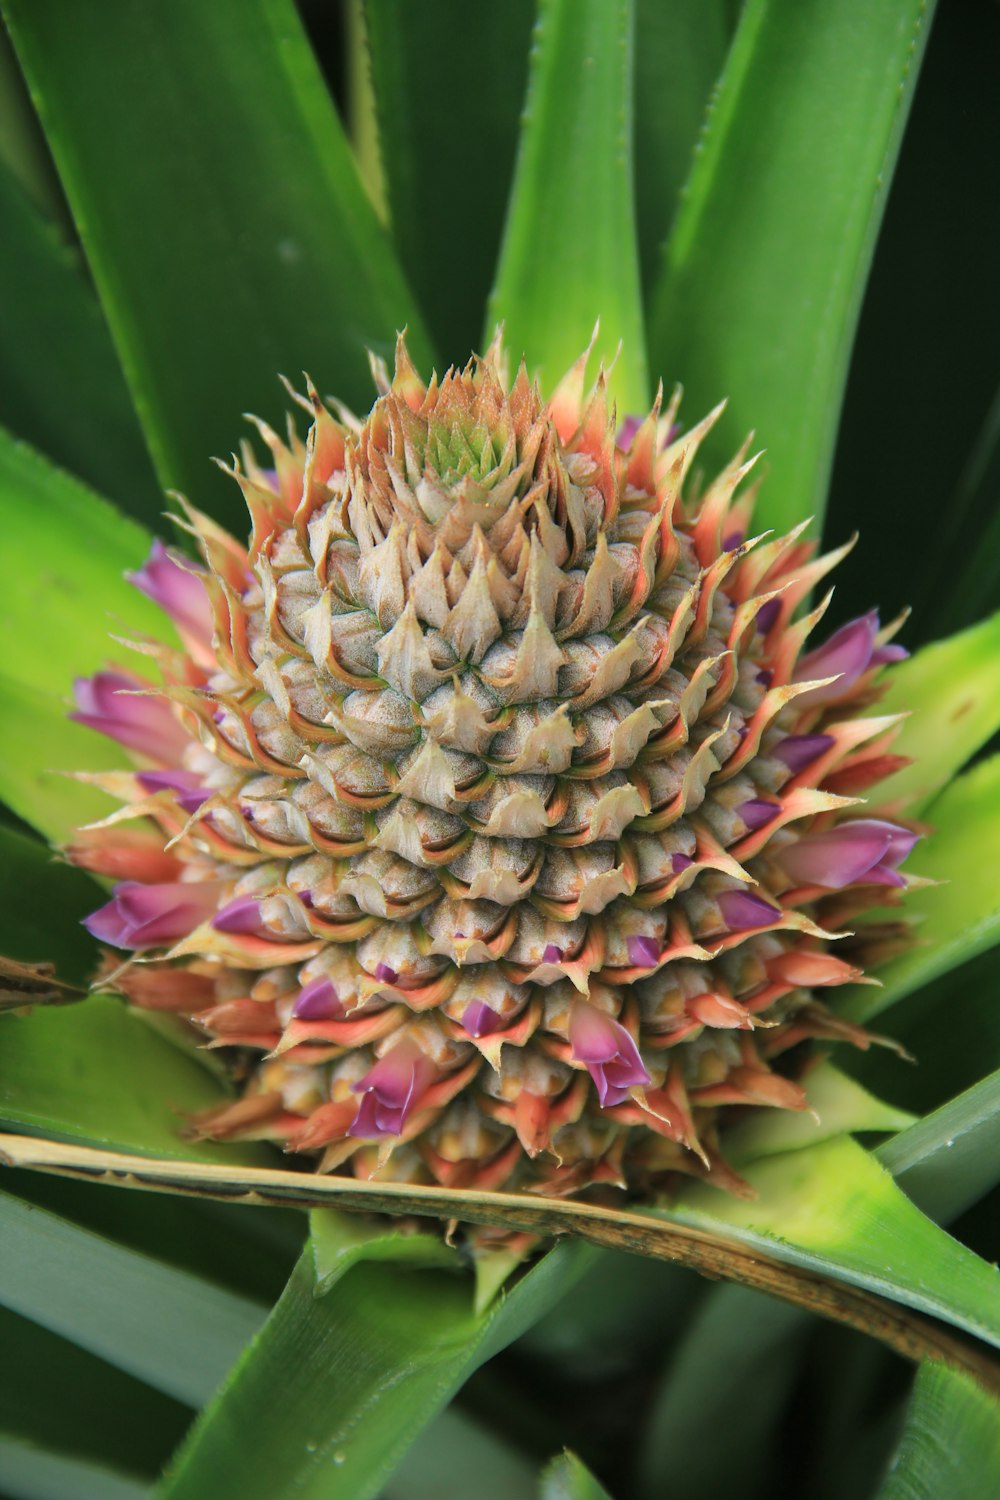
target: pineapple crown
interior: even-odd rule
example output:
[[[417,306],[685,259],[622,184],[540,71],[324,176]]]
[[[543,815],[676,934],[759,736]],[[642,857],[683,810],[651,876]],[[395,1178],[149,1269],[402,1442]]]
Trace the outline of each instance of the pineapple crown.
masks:
[[[399,341],[393,378],[374,360],[378,398],[364,422],[307,392],[308,440],[257,425],[272,466],[246,448],[231,466],[253,520],[247,549],[188,506],[203,562],[194,564],[159,545],[133,580],[173,618],[184,649],[145,643],[163,683],[109,670],[77,684],[77,718],[124,744],[136,768],[95,778],[124,805],[75,837],[70,855],[86,868],[124,879],[88,927],[128,959],[108,961],[101,981],[137,1004],[183,1014],[234,1061],[242,1096],[193,1123],[205,1135],[263,1137],[317,1157],[320,1169],[563,1194],[607,1183],[649,1192],[682,1170],[742,1191],[718,1144],[725,1117],[754,1105],[804,1109],[802,1043],[816,1037],[870,1042],[820,1000],[900,940],[901,923],[853,920],[898,901],[916,832],[861,797],[901,763],[889,750],[897,720],[869,715],[883,668],[904,654],[873,611],[803,651],[829,600],[808,609],[808,596],[848,549],[818,557],[802,535],[748,537],[753,501],[746,445],[713,481],[691,493],[692,462],[721,408],[683,435],[675,425],[679,397],[618,429],[603,375],[586,391],[586,352],[545,402],[522,365],[510,381],[499,337],[484,356],[425,385]]]

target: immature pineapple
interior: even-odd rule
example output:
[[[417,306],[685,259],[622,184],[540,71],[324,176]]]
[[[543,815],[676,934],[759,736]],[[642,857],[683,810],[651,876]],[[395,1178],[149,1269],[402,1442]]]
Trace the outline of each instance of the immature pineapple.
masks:
[[[817,993],[859,977],[864,951],[842,931],[866,907],[896,901],[915,832],[864,812],[858,795],[900,764],[888,751],[896,720],[864,716],[883,665],[902,656],[872,612],[801,654],[826,605],[797,617],[799,607],[843,553],[814,559],[802,535],[750,540],[745,450],[691,503],[681,499],[686,474],[715,415],[675,437],[676,401],[617,437],[602,378],[584,400],[585,355],[546,405],[522,368],[509,386],[500,347],[426,387],[399,343],[393,381],[376,368],[380,396],[364,422],[330,413],[310,388],[308,444],[261,429],[275,467],[233,463],[254,523],[249,551],[192,510],[205,572],[160,548],[134,580],[173,616],[188,650],[154,648],[167,688],[108,671],[78,685],[81,718],[135,753],[136,772],[95,777],[126,806],[76,840],[71,855],[89,868],[127,878],[88,923],[95,936],[134,955],[104,980],[137,1004],[182,1012],[243,1064],[243,1097],[196,1123],[205,1135],[264,1137],[362,1175],[566,1194],[599,1182],[647,1188],[680,1168],[740,1189],[718,1150],[719,1126],[732,1106],[805,1107],[789,1050],[808,1037],[868,1039],[827,1011]]]

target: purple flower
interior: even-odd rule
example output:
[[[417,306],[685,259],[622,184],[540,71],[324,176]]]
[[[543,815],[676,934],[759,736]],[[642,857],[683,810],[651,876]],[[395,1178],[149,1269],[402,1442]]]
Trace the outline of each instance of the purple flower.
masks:
[[[148,692],[149,684],[129,674],[110,670],[96,673],[92,678],[77,678],[73,685],[78,710],[68,715],[72,720],[86,725],[116,740],[127,748],[149,758],[165,762],[178,759],[191,741],[164,698]]]
[[[564,957],[564,950],[554,944],[547,944],[543,951],[542,962],[554,964],[560,963]]]
[[[407,1118],[434,1076],[433,1066],[414,1041],[404,1039],[386,1053],[360,1081],[352,1086],[352,1092],[362,1095],[355,1117],[347,1131],[350,1136],[365,1139],[398,1136],[404,1128]]]
[[[212,920],[212,925],[217,931],[234,934],[263,937],[269,935],[262,919],[260,901],[247,895],[236,898],[223,907]]]
[[[693,858],[683,853],[678,852],[671,855],[671,866],[674,873],[679,874],[689,867],[694,863]]]
[[[188,935],[216,910],[219,888],[215,882],[193,883],[142,884],[135,882],[125,882],[115,887],[112,901],[84,920],[84,924],[93,936],[116,947],[138,951],[154,947],[168,946]]]
[[[462,1014],[462,1026],[469,1035],[476,1038],[492,1034],[506,1027],[506,1022],[495,1010],[483,1001],[473,1000],[466,1005]]]
[[[172,619],[184,637],[203,646],[211,646],[213,631],[212,611],[202,579],[204,570],[169,550],[157,539],[153,543],[148,561],[136,572],[125,574],[128,581],[159,605]]]
[[[716,899],[725,924],[730,931],[740,931],[771,925],[780,915],[780,911],[762,897],[743,889],[732,889],[721,892]]]
[[[744,802],[736,808],[738,814],[749,830],[754,831],[773,821],[781,813],[781,808],[778,804],[762,799],[753,798]]]
[[[654,967],[658,962],[661,955],[661,946],[654,938],[644,935],[629,935],[626,942],[629,963],[636,967]]]
[[[833,737],[826,734],[789,735],[779,742],[773,752],[774,756],[783,761],[793,775],[797,774],[811,764],[829,749],[834,743]]]
[[[902,887],[906,883],[897,868],[912,850],[919,836],[887,821],[863,818],[845,822],[817,833],[806,835],[780,852],[780,861],[788,876],[802,885],[819,885],[839,890],[855,883],[881,884]]]
[[[782,602],[780,598],[772,598],[764,603],[757,613],[755,622],[758,632],[762,635],[766,635],[771,629],[778,617],[781,609]]]
[[[339,1000],[335,986],[326,976],[320,975],[303,985],[294,1003],[292,1014],[295,1019],[308,1021],[335,1020],[343,1017],[344,1009]]]
[[[187,814],[193,814],[207,799],[209,793],[194,773],[182,770],[141,772],[136,778],[142,789],[150,793],[155,793],[165,789],[175,790],[178,804]]]
[[[584,1063],[597,1088],[601,1107],[613,1107],[627,1100],[631,1088],[648,1084],[651,1080],[643,1064],[634,1040],[624,1026],[586,1002],[578,1001],[572,1007],[569,1028],[569,1038],[574,1059]]]
[[[855,683],[870,666],[898,660],[907,654],[903,648],[896,646],[876,647],[876,637],[880,629],[878,611],[873,610],[842,626],[821,646],[800,659],[793,676],[796,682],[835,677],[835,681],[803,694],[795,701],[802,706],[815,706],[837,701],[847,695]]]
[[[381,961],[376,965],[375,974],[376,980],[388,984],[395,985],[398,981],[399,976],[397,971],[389,965]]]

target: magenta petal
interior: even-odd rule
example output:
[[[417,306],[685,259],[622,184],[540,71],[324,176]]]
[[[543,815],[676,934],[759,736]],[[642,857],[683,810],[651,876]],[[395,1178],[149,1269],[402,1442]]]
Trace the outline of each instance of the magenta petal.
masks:
[[[886,665],[908,659],[910,652],[900,644],[891,643],[876,647],[872,654],[871,665]]]
[[[262,921],[260,901],[252,897],[244,896],[235,899],[222,908],[212,920],[212,926],[218,931],[235,934],[257,936],[267,936],[267,931]]]
[[[833,737],[826,734],[788,735],[774,748],[773,755],[783,761],[793,775],[797,774],[827,751],[834,743]]]
[[[389,984],[396,984],[399,977],[397,971],[387,964],[383,962],[379,962],[376,966],[375,973],[375,977],[378,981]]]
[[[795,682],[834,677],[838,680],[803,694],[796,701],[797,706],[814,706],[835,701],[843,697],[871,663],[879,621],[877,611],[871,611],[865,615],[845,624],[822,646],[800,659],[794,674]]]
[[[854,883],[869,880],[875,883],[896,883],[881,880],[873,873],[880,867],[890,870],[909,854],[917,837],[887,821],[875,819],[855,819],[815,834],[807,835],[780,852],[780,861],[787,874],[802,885],[818,884],[831,889],[841,889]]]
[[[483,1001],[471,1001],[465,1007],[462,1014],[462,1026],[469,1035],[476,1038],[492,1034],[505,1028],[506,1021],[491,1007]]]
[[[74,693],[78,707],[68,718],[97,730],[139,754],[163,761],[178,760],[191,739],[173,714],[165,698],[149,695],[149,684],[128,674],[105,670],[89,678],[77,678],[74,683]]]
[[[763,898],[749,891],[738,889],[723,891],[716,899],[726,926],[732,931],[739,931],[761,927],[773,923],[781,914],[780,910]]]
[[[211,644],[213,632],[212,611],[201,576],[202,570],[187,561],[182,562],[158,540],[154,540],[150,557],[138,571],[126,574],[126,579],[162,608],[182,631],[206,645]]]
[[[650,1076],[644,1066],[635,1043],[629,1032],[618,1022],[584,1001],[573,1005],[570,1019],[569,1036],[573,1056],[587,1067],[597,1088],[602,1107],[612,1107],[627,1098],[629,1089],[650,1083]]]
[[[561,962],[564,957],[564,950],[554,944],[547,944],[544,949],[542,957],[542,962],[555,964]]]
[[[691,866],[694,862],[693,858],[682,853],[674,853],[671,857],[671,866],[674,873],[680,873]]]
[[[762,799],[750,799],[737,806],[736,811],[749,830],[754,831],[773,821],[780,813],[782,809],[778,804]]]
[[[189,934],[211,915],[217,903],[218,887],[215,883],[173,883],[144,885],[137,882],[124,882],[116,887],[112,901],[84,920],[84,926],[98,939],[124,949],[139,950],[170,945]]]
[[[782,602],[780,598],[773,598],[765,602],[757,613],[755,620],[756,628],[761,635],[766,635],[771,629],[780,614]]]
[[[341,1019],[345,1010],[340,1002],[334,985],[326,976],[320,975],[307,983],[302,987],[294,1003],[292,1014],[294,1018],[308,1021]]]
[[[365,1138],[399,1135],[411,1110],[433,1076],[433,1067],[414,1043],[404,1040],[389,1051],[372,1068],[364,1078],[352,1086],[352,1092],[363,1095],[355,1118],[348,1130],[350,1136]]]
[[[617,432],[615,441],[618,447],[626,451],[630,448],[640,428],[644,419],[636,415],[629,415],[624,418]]]
[[[152,793],[167,789],[174,790],[177,794],[177,804],[190,815],[197,811],[208,798],[209,793],[194,773],[181,770],[141,772],[136,778],[143,790]]]
[[[661,946],[654,938],[644,935],[632,935],[627,937],[626,943],[629,963],[636,967],[651,967],[657,964],[661,955]]]

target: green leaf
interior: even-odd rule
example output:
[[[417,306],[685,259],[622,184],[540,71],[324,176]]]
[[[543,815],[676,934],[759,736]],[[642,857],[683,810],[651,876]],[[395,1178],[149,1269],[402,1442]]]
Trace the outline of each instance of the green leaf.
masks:
[[[649,401],[632,188],[631,81],[633,16],[631,0],[541,0],[532,56],[527,103],[501,254],[484,339],[502,319],[508,348],[515,362],[524,354],[530,372],[540,374],[543,388],[550,391],[587,345],[596,320],[602,320],[595,352],[607,363],[623,345],[609,383],[620,413],[645,411]]]
[[[685,383],[688,411],[696,418],[728,395],[729,408],[706,451],[728,456],[751,428],[767,448],[770,471],[757,519],[781,529],[822,510],[850,352],[880,218],[934,6],[925,0],[837,0],[748,0],[669,241],[651,319],[650,362],[656,374]]]
[[[981,1500],[1000,1491],[1000,1405],[970,1378],[946,1367],[928,1363],[919,1370],[901,1444],[875,1500],[921,1500],[947,1496],[949,1500]]]
[[[76,827],[114,812],[115,805],[106,793],[71,778],[68,772],[116,769],[129,765],[125,752],[112,740],[69,719],[70,703],[48,692],[40,691],[0,676],[0,693],[5,711],[0,715],[0,796],[19,816],[56,844],[64,841]]]
[[[457,1270],[461,1265],[456,1251],[433,1233],[409,1233],[388,1221],[330,1209],[315,1211],[310,1218],[316,1282],[316,1295],[325,1295],[350,1268],[362,1261],[388,1261],[413,1268],[432,1267]]]
[[[0,1017],[0,1120],[5,1128],[53,1138],[175,1159],[243,1165],[263,1164],[271,1158],[262,1148],[186,1141],[181,1137],[185,1116],[225,1101],[219,1083],[199,1064],[162,1039],[116,999],[96,995],[83,1003],[56,1011],[36,1010],[28,1016]]]
[[[908,713],[892,750],[912,758],[914,762],[879,785],[879,801],[900,802],[911,815],[919,815],[931,800],[1000,728],[1000,612],[956,635],[926,646],[888,673],[889,691],[878,707],[882,713]]]
[[[801,1111],[760,1110],[726,1133],[726,1157],[737,1166],[791,1150],[809,1147],[835,1136],[860,1132],[897,1132],[913,1124],[916,1117],[874,1096],[828,1062],[822,1062],[803,1079],[809,1108]]]
[[[25,962],[48,962],[55,963],[59,979],[84,985],[93,975],[97,957],[97,945],[80,923],[104,902],[104,892],[87,874],[55,859],[46,846],[11,829],[0,827],[0,954]]]
[[[116,355],[95,296],[74,255],[8,172],[0,168],[0,220],[4,227],[4,254],[0,259],[0,422],[91,484],[152,524],[163,508],[162,496],[153,474]]]
[[[491,1430],[452,1407],[443,1411],[419,1436],[408,1451],[382,1494],[382,1500],[461,1500],[465,1495],[480,1500],[533,1500],[536,1495],[536,1477],[533,1465],[509,1444],[501,1441]]]
[[[607,1490],[599,1483],[575,1454],[566,1451],[546,1468],[541,1478],[538,1500],[613,1500]]]
[[[483,307],[492,283],[516,152],[519,120],[524,100],[534,7],[532,0],[507,0],[501,5],[469,5],[466,0],[437,0],[431,5],[414,5],[408,0],[367,0],[364,6],[381,149],[394,243],[445,362],[462,365],[479,342]]]
[[[352,404],[371,404],[366,347],[391,354],[395,331],[408,323],[416,362],[429,363],[429,350],[415,304],[359,180],[351,152],[291,0],[176,0],[166,7],[139,0],[82,0],[67,10],[60,0],[4,0],[10,28],[63,181],[161,483],[189,491],[198,503],[243,528],[243,507],[236,488],[212,471],[209,458],[235,448],[247,409],[275,419],[286,404],[275,377],[308,369],[319,384]]]
[[[981,763],[955,781],[934,802],[926,815],[934,832],[916,848],[907,865],[907,872],[941,883],[911,891],[904,902],[907,919],[914,923],[914,944],[876,972],[882,987],[846,987],[838,999],[837,1011],[854,1019],[869,1019],[927,982],[1000,942],[1000,755]]]
[[[996,1070],[969,1089],[878,1148],[875,1154],[919,1208],[938,1222],[946,1223],[956,1218],[1000,1181],[1000,1070]]]
[[[736,1200],[702,1184],[686,1190],[668,1217],[726,1235],[782,1261],[812,1269],[946,1321],[992,1343],[1000,1345],[1000,1282],[997,1271],[919,1212],[885,1170],[871,1156],[847,1137],[754,1163],[744,1174],[758,1195],[753,1201]]]
[[[93,671],[110,659],[136,667],[137,655],[111,640],[109,634],[151,634],[168,640],[177,638],[162,611],[123,578],[125,570],[140,567],[149,551],[149,533],[30,447],[0,432],[0,509],[4,531],[4,587],[0,596],[0,630],[17,648],[4,654],[3,671],[7,677],[35,689],[67,694],[74,674]]]
[[[647,294],[651,291],[706,112],[711,91],[722,68],[730,40],[729,7],[724,0],[674,0],[668,5],[659,0],[636,0],[635,95],[635,189],[643,288]]]
[[[645,1429],[640,1468],[642,1500],[657,1500],[668,1493],[672,1500],[697,1500],[736,1492],[753,1495],[766,1492],[766,1478],[787,1400],[799,1375],[798,1356],[813,1325],[803,1310],[740,1286],[730,1285],[714,1288],[672,1354]]]
[[[248,1339],[259,1329],[267,1311],[262,1305],[95,1234],[67,1220],[0,1192],[0,1227],[6,1252],[0,1275],[0,1303],[74,1343],[160,1391],[196,1409],[208,1400]]]
[[[192,1500],[237,1492],[243,1500],[269,1500],[293,1492],[299,1500],[360,1500],[378,1495],[409,1444],[479,1365],[514,1339],[572,1284],[588,1262],[587,1250],[566,1243],[550,1253],[481,1318],[473,1314],[471,1281],[436,1271],[405,1272],[392,1265],[360,1263],[327,1296],[318,1296],[311,1249],[306,1251],[274,1312],[197,1426],[160,1491],[161,1500]]]
[[[190,1410],[44,1328],[0,1307],[0,1414],[0,1489],[5,1496],[43,1496],[50,1500],[118,1500],[115,1489],[97,1489],[97,1478],[103,1474],[132,1479],[136,1485],[153,1477],[190,1422]],[[79,1474],[79,1488],[73,1484],[74,1470]]]

